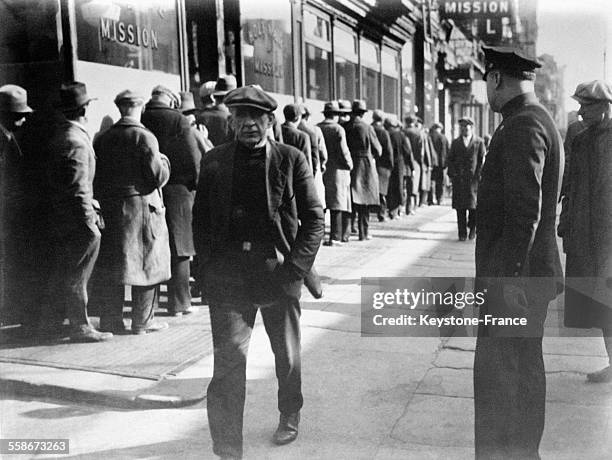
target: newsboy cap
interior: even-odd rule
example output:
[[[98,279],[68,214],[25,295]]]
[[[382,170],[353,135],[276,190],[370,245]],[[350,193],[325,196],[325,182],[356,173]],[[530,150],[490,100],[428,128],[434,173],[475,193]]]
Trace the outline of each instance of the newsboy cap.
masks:
[[[248,85],[232,90],[225,96],[224,103],[228,108],[235,107],[246,106],[256,108],[265,112],[273,112],[277,107],[277,103],[275,99],[270,96],[260,88],[256,87],[253,85]]]
[[[474,125],[475,123],[473,119],[471,117],[467,116],[459,119],[458,122],[460,124]]]
[[[126,89],[117,94],[113,102],[117,105],[124,101],[129,102],[138,102],[145,103],[145,96],[136,91],[130,89]]]
[[[582,105],[597,103],[604,101],[611,102],[612,104],[612,86],[603,80],[594,80],[589,82],[585,82],[578,85],[574,93],[571,97],[577,101]]]
[[[153,88],[152,92],[152,96],[159,95],[167,95],[175,104],[177,107],[180,103],[180,98],[174,91],[167,87],[163,85],[158,85]]]
[[[351,107],[351,111],[354,113],[363,113],[368,111],[365,100],[360,99],[358,100],[354,100]]]
[[[325,114],[336,114],[340,113],[340,109],[337,101],[329,101],[324,104],[324,107],[322,112]]]
[[[63,111],[70,111],[80,109],[96,99],[89,96],[85,84],[81,82],[74,81],[72,82],[62,84],[59,91],[60,101],[58,108]]]
[[[384,123],[383,124],[386,129],[398,127],[400,127],[400,123],[398,119],[394,116],[392,116],[384,119]]]
[[[8,84],[0,87],[0,112],[25,113],[29,113],[33,111],[27,104],[27,91],[18,85]]]
[[[512,47],[491,47],[483,46],[482,49],[485,55],[485,72],[482,79],[485,79],[490,71],[495,70],[499,70],[508,75],[525,80],[535,80],[535,69],[542,66],[534,57],[529,56],[520,49]]]

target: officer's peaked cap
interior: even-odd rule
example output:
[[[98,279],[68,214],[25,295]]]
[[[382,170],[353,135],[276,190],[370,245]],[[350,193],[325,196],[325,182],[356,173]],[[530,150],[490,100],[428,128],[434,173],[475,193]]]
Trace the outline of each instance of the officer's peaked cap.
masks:
[[[535,58],[528,55],[523,51],[517,48],[511,47],[491,47],[483,46],[482,48],[485,55],[485,68],[484,79],[491,70],[499,70],[514,77],[529,80],[535,79],[535,69],[542,66]]]

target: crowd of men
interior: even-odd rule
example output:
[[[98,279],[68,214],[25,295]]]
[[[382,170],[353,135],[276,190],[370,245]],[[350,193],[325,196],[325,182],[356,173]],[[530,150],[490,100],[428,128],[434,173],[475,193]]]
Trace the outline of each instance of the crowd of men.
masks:
[[[239,87],[231,75],[203,84],[199,92],[203,109],[197,110],[191,93],[176,94],[165,86],[155,86],[149,101],[139,92],[125,89],[113,99],[121,118],[91,140],[85,125],[91,99],[83,82],[62,84],[55,111],[32,111],[24,89],[15,85],[0,86],[1,234],[1,297],[18,313],[27,335],[57,335],[68,317],[72,342],[102,342],[119,333],[145,334],[169,327],[154,320],[161,283],[168,284],[168,312],[179,317],[192,313],[190,285],[191,269],[209,305],[214,348],[214,370],[207,397],[209,425],[215,454],[226,459],[243,458],[242,433],[248,346],[256,315],[259,309],[275,356],[280,420],[272,440],[281,446],[297,439],[301,408],[300,297],[303,282],[316,297],[322,294],[313,265],[325,233],[324,209],[330,210],[329,247],[347,243],[354,231],[360,240],[370,240],[369,217],[373,210],[381,221],[414,213],[419,206],[442,203],[446,173],[452,182],[459,240],[476,239],[476,274],[478,287],[489,291],[479,315],[524,316],[530,326],[520,334],[485,325],[479,328],[474,367],[476,458],[537,458],[544,425],[545,389],[542,338],[548,303],[560,293],[561,264],[555,233],[563,237],[567,260],[567,281],[565,321],[569,327],[601,327],[608,355],[612,355],[612,316],[609,303],[612,262],[611,163],[612,86],[599,80],[579,85],[573,97],[580,103],[581,124],[568,146],[570,170],[564,177],[563,143],[550,115],[536,99],[533,83],[538,62],[516,50],[486,47],[484,76],[490,107],[504,117],[489,143],[474,134],[472,118],[459,119],[460,136],[450,144],[437,123],[426,133],[418,117],[406,117],[405,125],[375,109],[371,125],[363,120],[368,109],[364,100],[325,102],[322,123],[311,124],[309,109],[300,103],[283,107],[284,124],[274,118],[277,102],[258,85]],[[132,286],[131,331],[123,321],[124,286]],[[587,376],[593,382],[612,381],[610,366]],[[93,327],[87,314],[90,302],[100,309],[99,329]],[[558,197],[564,198],[561,225],[555,226]]]

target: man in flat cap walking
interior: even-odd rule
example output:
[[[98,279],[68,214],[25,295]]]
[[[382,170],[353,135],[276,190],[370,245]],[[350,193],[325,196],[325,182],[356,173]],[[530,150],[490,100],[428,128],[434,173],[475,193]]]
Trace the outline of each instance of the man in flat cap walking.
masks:
[[[567,178],[558,233],[562,236],[566,254],[566,281],[564,326],[574,328],[601,328],[609,365],[598,371],[587,374],[588,381],[599,383],[612,382],[612,368],[609,363],[612,356],[612,288],[608,283],[612,276],[612,85],[600,80],[580,84],[572,97],[580,103],[579,113],[586,128],[576,136],[571,146],[572,151],[571,164]]]
[[[557,206],[563,171],[563,149],[560,135],[551,116],[538,101],[534,92],[535,69],[541,65],[517,50],[485,47],[485,76],[488,99],[492,109],[502,114],[503,120],[493,135],[478,190],[476,257],[477,290],[486,290],[487,300],[480,308],[480,318],[487,314],[502,317],[525,318],[528,324],[524,328],[480,325],[478,333],[474,366],[475,423],[475,450],[477,459],[505,458],[536,459],[544,427],[546,386],[542,349],[543,328],[549,302],[557,295],[557,277],[561,277],[561,267],[555,232]]]
[[[324,234],[323,210],[315,188],[311,171],[303,153],[292,147],[270,140],[266,133],[272,122],[272,113],[277,107],[277,102],[261,89],[253,86],[244,86],[228,93],[225,102],[232,114],[231,119],[235,140],[210,151],[204,159],[194,207],[193,229],[196,248],[202,270],[198,278],[208,294],[214,347],[214,373],[207,392],[208,415],[214,453],[225,459],[240,459],[243,453],[242,429],[245,395],[247,350],[256,315],[259,308],[275,356],[280,420],[272,441],[280,446],[296,440],[302,404],[300,342],[300,298],[302,279],[309,273]]]

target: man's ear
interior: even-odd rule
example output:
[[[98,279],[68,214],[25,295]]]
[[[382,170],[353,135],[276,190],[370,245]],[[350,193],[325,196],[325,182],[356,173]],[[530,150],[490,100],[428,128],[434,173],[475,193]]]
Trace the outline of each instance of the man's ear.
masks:
[[[498,71],[494,73],[494,78],[495,88],[498,89],[502,86],[503,81],[504,77],[502,73],[503,72]]]
[[[274,114],[271,112],[267,113],[268,117],[266,118],[268,118],[266,126],[266,128],[270,128],[273,126],[274,122]]]

